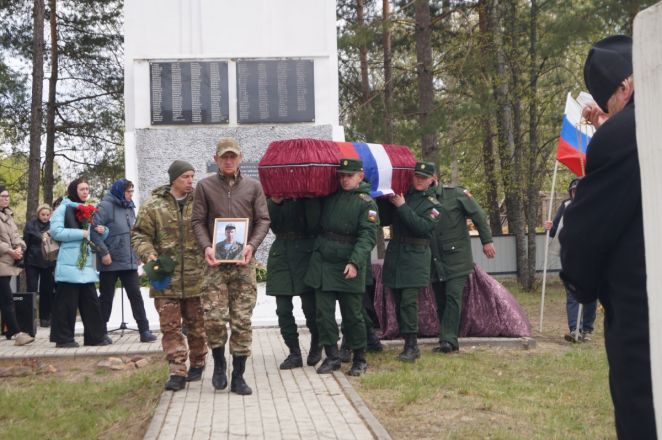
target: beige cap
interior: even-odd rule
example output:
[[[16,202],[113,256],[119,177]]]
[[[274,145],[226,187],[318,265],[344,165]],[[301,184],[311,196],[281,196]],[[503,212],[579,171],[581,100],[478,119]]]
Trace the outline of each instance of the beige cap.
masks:
[[[221,138],[217,143],[216,155],[221,156],[228,152],[233,152],[238,155],[242,154],[241,153],[240,146],[236,139],[227,137],[229,138]]]

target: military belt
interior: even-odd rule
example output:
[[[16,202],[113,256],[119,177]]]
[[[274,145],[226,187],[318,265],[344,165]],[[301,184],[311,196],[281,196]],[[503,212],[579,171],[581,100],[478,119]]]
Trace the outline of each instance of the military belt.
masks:
[[[421,245],[426,245],[426,246],[430,244],[430,240],[425,238],[404,237],[400,236],[395,238],[395,241],[402,243],[408,244]]]
[[[326,238],[330,240],[344,242],[352,243],[353,244],[357,242],[358,240],[356,236],[341,234],[336,233],[332,232],[324,232],[323,235]]]
[[[276,234],[276,239],[287,240],[293,240],[310,238],[305,235],[306,234],[295,232],[285,232],[287,233],[282,233]]]

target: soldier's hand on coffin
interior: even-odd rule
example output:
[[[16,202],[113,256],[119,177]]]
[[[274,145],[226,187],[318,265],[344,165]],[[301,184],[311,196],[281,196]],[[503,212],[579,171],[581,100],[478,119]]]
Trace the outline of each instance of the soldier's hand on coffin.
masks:
[[[405,198],[400,194],[395,194],[390,197],[390,199],[391,203],[397,207],[398,207],[402,206],[405,202]]]
[[[248,265],[252,257],[253,253],[253,248],[251,244],[247,244],[244,248],[242,256],[243,256],[243,260],[240,260],[235,263],[239,266],[243,266]]]
[[[483,251],[485,255],[488,259],[493,259],[496,255],[496,250],[493,243],[487,243],[483,245]]]
[[[205,260],[209,266],[213,267],[217,266],[221,264],[220,262],[216,260],[215,256],[215,252],[213,248],[212,247],[208,247],[206,248],[205,249]]]
[[[345,279],[353,279],[357,276],[358,272],[358,271],[355,265],[349,262],[346,266],[344,271]]]
[[[271,197],[271,199],[274,203],[279,204],[281,204],[283,200],[283,198],[281,197]]]

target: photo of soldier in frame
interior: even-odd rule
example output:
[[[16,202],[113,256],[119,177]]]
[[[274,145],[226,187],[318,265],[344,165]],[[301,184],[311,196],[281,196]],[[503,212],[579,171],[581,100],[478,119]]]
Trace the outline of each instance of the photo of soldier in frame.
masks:
[[[215,223],[213,240],[215,252],[215,259],[222,263],[235,263],[243,260],[243,255],[244,247],[247,241],[248,229],[248,218],[216,218]]]

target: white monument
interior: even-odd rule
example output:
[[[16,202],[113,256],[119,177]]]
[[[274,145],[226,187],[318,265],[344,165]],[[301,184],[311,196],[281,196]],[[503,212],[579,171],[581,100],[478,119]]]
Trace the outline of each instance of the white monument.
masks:
[[[269,143],[275,140],[303,137],[344,140],[343,130],[338,124],[338,74],[335,0],[126,0],[124,5],[125,19],[125,103],[126,121],[125,144],[126,176],[136,184],[138,202],[148,196],[154,187],[167,183],[167,168],[174,159],[186,159],[195,166],[197,180],[212,171],[211,163],[216,141],[223,136],[237,137],[244,151],[245,173],[255,174],[255,168]]]

